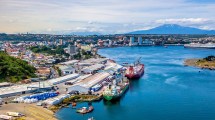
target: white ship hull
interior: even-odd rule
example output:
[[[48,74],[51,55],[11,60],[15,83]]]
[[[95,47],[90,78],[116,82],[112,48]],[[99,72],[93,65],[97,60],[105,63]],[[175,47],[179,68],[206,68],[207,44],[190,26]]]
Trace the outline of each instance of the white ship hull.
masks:
[[[213,43],[202,44],[198,43],[192,43],[190,44],[185,44],[184,47],[187,48],[202,48],[211,49],[215,49],[215,44]]]

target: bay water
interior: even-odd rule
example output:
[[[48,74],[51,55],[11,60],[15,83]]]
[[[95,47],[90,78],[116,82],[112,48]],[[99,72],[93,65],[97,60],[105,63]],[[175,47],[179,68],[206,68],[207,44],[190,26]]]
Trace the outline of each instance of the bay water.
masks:
[[[209,55],[215,55],[215,49],[193,49],[185,48],[182,46],[168,46],[167,48],[160,46],[150,46],[148,47],[127,47],[109,48],[101,49],[97,52],[103,56],[107,57],[114,60],[118,63],[121,64],[125,62],[132,63],[140,57],[142,57],[141,62],[145,64],[145,73],[140,79],[131,81],[128,91],[122,97],[119,101],[111,102],[101,100],[100,102],[93,102],[94,110],[93,112],[85,115],[78,114],[75,110],[70,107],[61,109],[56,113],[56,117],[61,120],[87,120],[89,117],[93,117],[97,120],[215,120],[215,71],[185,66],[183,63],[186,58],[201,58],[206,57]],[[78,103],[77,109],[78,108],[89,105],[85,102],[83,103]]]

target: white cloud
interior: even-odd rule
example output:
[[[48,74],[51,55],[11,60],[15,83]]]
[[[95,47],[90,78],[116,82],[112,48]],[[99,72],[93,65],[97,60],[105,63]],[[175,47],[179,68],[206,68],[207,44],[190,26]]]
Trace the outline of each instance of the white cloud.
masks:
[[[164,19],[156,20],[156,23],[166,24],[167,23],[185,23],[200,24],[205,23],[210,21],[210,19],[204,18],[182,18],[176,19],[172,18],[174,19]]]
[[[158,0],[154,1],[150,0],[110,0],[106,1],[100,0],[86,0],[82,1],[72,0],[61,0],[63,1],[55,0],[39,0],[35,1],[29,0],[0,0],[0,12],[1,16],[0,23],[0,32],[7,32],[11,33],[15,32],[40,31],[45,31],[49,28],[52,28],[52,31],[59,31],[63,30],[68,29],[72,31],[100,31],[104,33],[109,33],[128,32],[134,30],[146,29],[150,28],[166,23],[185,25],[197,27],[207,29],[215,29],[215,11],[214,13],[215,3],[204,3],[204,4],[196,2],[195,3],[184,0]],[[13,21],[13,25],[10,24],[9,20],[17,20]]]

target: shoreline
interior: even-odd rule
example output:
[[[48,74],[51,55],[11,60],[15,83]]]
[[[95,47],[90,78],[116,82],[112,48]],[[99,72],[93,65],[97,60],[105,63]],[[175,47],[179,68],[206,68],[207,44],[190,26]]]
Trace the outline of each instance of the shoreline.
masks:
[[[72,102],[80,103],[83,102],[93,102],[100,101],[102,99],[102,95],[73,95],[75,96],[70,96],[70,97],[65,99],[60,103],[56,105],[52,105],[49,107],[47,108],[54,113],[58,112],[60,109],[68,106],[71,104],[72,104]]]
[[[196,67],[202,69],[215,70],[215,66],[210,63],[212,62],[207,61],[203,61],[203,59],[194,58],[192,59],[185,59],[184,61],[184,65],[187,66],[191,66]]]

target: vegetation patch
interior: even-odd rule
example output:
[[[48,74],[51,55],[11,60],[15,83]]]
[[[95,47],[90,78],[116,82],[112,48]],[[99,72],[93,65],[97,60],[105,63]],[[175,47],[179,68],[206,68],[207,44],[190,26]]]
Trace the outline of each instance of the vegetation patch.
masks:
[[[61,46],[63,45],[59,46],[54,46],[51,48],[52,47],[42,46],[34,46],[29,48],[32,52],[37,53],[45,53],[51,55],[55,55],[59,54],[60,55],[64,55],[68,57],[70,55],[64,51],[64,48],[67,46]]]
[[[209,56],[203,59],[198,60],[196,63],[199,67],[213,69],[215,69],[215,56]]]
[[[200,68],[207,69],[215,70],[215,56],[207,56],[206,58],[200,59],[189,59],[185,60],[185,63],[183,64],[190,66],[195,66]]]
[[[0,82],[10,82],[14,83],[24,79],[27,79],[32,77],[36,77],[36,75],[34,74],[36,70],[33,66],[29,65],[27,62],[17,58],[10,56],[6,53],[4,52],[0,52]]]

